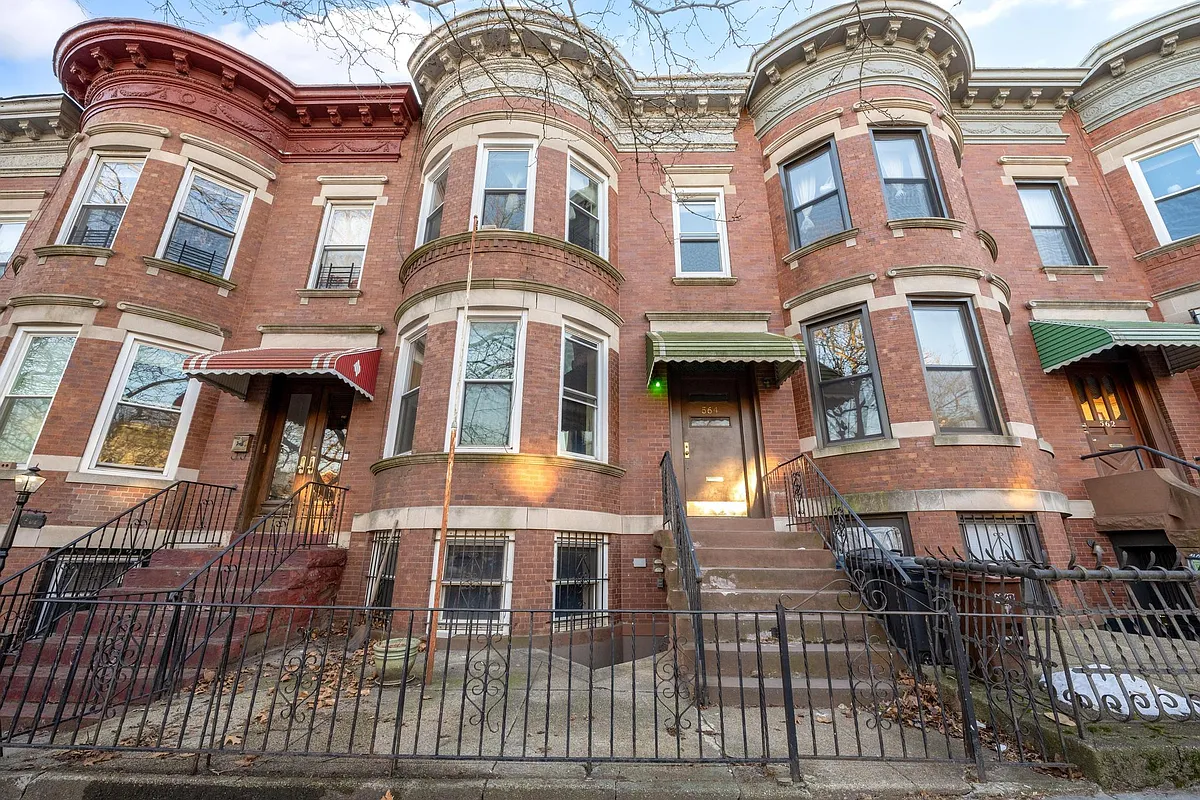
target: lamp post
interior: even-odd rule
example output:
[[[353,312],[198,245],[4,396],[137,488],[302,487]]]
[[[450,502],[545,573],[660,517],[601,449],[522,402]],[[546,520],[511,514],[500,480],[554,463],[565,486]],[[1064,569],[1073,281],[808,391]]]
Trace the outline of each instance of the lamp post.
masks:
[[[14,542],[15,536],[24,507],[30,498],[40,487],[46,481],[45,477],[40,476],[40,469],[34,465],[17,473],[14,477],[14,485],[16,492],[16,506],[0,544],[0,573],[1,575],[9,552]]]

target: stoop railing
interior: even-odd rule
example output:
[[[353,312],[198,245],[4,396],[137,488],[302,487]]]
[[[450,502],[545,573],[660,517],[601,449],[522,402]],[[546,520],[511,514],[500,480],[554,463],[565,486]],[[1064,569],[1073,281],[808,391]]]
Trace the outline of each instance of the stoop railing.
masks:
[[[681,587],[687,599],[688,611],[697,612],[702,610],[700,586],[702,575],[688,523],[685,506],[669,451],[665,451],[660,462],[660,470],[662,486],[663,526],[671,530]],[[703,702],[707,692],[706,655],[704,645],[704,632],[700,617],[695,615],[691,618],[695,685],[696,696]]]

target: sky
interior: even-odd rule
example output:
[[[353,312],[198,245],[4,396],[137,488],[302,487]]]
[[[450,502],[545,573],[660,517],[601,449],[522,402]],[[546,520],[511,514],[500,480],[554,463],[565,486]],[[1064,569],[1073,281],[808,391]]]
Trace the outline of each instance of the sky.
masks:
[[[1093,46],[1139,21],[1179,5],[1179,0],[934,0],[949,9],[965,27],[971,39],[978,67],[1047,67],[1076,65]],[[381,4],[373,14],[379,22],[366,36],[372,41],[372,63],[347,63],[344,49],[317,41],[301,26],[268,19],[249,22],[220,16],[204,10],[220,0],[175,0],[191,28],[216,37],[268,63],[296,83],[364,82],[409,79],[403,65],[417,37],[436,23],[420,5]],[[50,64],[55,42],[64,30],[88,18],[111,16],[162,19],[155,7],[162,0],[28,0],[7,3],[0,29],[0,97],[61,91]],[[636,34],[621,35],[630,27],[617,11],[603,18],[602,32],[617,40],[618,47],[636,68],[653,71]],[[714,71],[744,71],[750,50],[719,46],[714,53],[698,63],[702,68]],[[344,19],[334,19],[322,30],[364,30]],[[599,0],[604,8],[629,8],[630,0]],[[799,22],[803,14],[796,10],[784,16],[782,29]],[[798,8],[806,11],[810,0],[791,0]],[[829,0],[814,0],[816,9],[835,4]],[[345,0],[346,4],[360,9],[364,0]],[[398,28],[412,33],[406,36],[388,35]],[[701,44],[694,52],[707,52]],[[470,0],[464,0],[463,9],[470,7]]]

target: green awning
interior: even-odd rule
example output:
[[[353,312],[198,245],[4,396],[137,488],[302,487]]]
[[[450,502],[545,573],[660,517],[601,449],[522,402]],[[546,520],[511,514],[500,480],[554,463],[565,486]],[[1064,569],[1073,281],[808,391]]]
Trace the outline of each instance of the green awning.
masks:
[[[675,362],[774,363],[778,379],[782,383],[805,359],[804,347],[801,341],[782,335],[767,333],[725,332],[664,332],[647,333],[647,349],[648,385],[658,364]]]
[[[1156,348],[1161,352],[1171,372],[1176,373],[1200,366],[1200,325],[1185,323],[1170,323],[1146,321],[1088,321],[1062,320],[1048,321],[1034,320],[1030,324],[1043,370],[1047,372],[1117,346],[1128,346],[1142,348]]]

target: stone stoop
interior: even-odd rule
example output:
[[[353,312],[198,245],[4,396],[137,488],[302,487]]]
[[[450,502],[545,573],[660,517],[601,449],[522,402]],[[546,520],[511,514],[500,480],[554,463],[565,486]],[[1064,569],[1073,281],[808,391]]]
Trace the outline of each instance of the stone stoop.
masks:
[[[850,702],[861,675],[866,676],[869,662],[888,658],[885,632],[875,619],[844,611],[851,587],[817,532],[811,530],[775,531],[772,519],[704,517],[687,520],[701,571],[700,586],[706,674],[710,694],[724,702],[756,706],[764,699],[768,705],[782,705],[783,691],[778,635],[787,634],[793,686],[797,703],[830,708]],[[669,609],[686,611],[688,604],[682,588],[672,532],[666,529],[656,533],[655,543],[662,549]],[[785,605],[803,613],[789,614],[785,632],[779,632],[774,610],[782,597]]]

